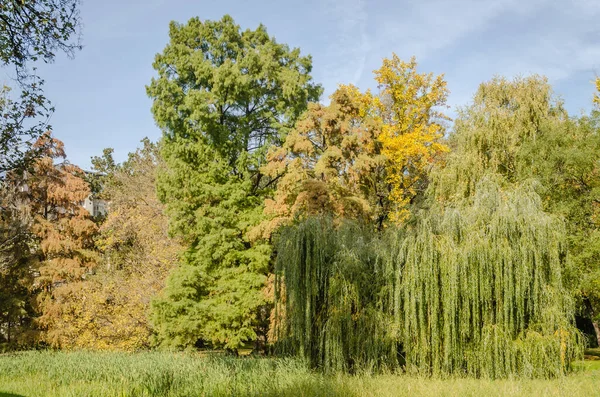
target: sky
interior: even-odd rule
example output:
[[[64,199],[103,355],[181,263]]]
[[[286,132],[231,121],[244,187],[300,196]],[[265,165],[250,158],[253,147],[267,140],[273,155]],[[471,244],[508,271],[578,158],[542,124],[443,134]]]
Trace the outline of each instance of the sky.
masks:
[[[313,79],[324,86],[324,103],[339,84],[357,84],[362,90],[375,88],[372,71],[394,52],[404,60],[416,55],[420,71],[444,75],[450,90],[448,103],[453,115],[458,106],[467,106],[479,84],[498,75],[509,77],[541,74],[548,77],[556,94],[564,100],[568,111],[573,114],[589,111],[594,90],[592,82],[600,72],[600,1],[595,0],[323,0],[82,0],[83,49],[72,59],[60,55],[54,63],[40,67],[39,72],[46,81],[45,92],[57,109],[51,120],[54,135],[64,141],[68,160],[89,170],[91,156],[100,155],[103,148],[113,147],[116,161],[122,161],[139,146],[142,138],[158,139],[161,134],[153,119],[145,87],[156,74],[152,66],[155,54],[163,50],[168,41],[168,23],[173,20],[183,23],[192,17],[215,20],[228,13],[244,29],[254,29],[262,22],[272,37],[313,57]]]

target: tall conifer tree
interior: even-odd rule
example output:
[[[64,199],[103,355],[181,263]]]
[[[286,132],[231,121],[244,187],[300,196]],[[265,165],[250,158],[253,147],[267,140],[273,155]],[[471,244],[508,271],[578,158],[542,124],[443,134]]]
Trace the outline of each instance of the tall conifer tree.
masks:
[[[273,187],[274,180],[260,172],[269,146],[282,140],[310,101],[318,100],[321,89],[310,81],[311,58],[300,54],[299,50],[277,43],[261,24],[257,29],[242,31],[228,15],[218,21],[203,21],[195,17],[186,24],[171,23],[170,42],[153,64],[159,75],[148,87],[148,93],[154,101],[153,112],[157,123],[163,131],[162,152],[166,165],[158,180],[158,195],[167,205],[171,233],[182,237],[188,248],[178,268],[171,275],[163,295],[154,304],[153,317],[158,342],[163,345],[182,347],[200,342],[235,350],[245,343],[256,339],[260,321],[259,313],[267,302],[262,290],[269,270],[270,246],[263,241],[250,242],[246,233],[262,219],[264,193]]]

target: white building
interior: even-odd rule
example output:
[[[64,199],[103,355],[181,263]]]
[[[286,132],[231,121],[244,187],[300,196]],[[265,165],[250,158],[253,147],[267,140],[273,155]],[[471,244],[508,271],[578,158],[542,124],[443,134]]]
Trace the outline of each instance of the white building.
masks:
[[[82,207],[86,209],[94,218],[100,215],[106,215],[108,211],[108,203],[104,200],[99,199],[95,198],[91,195],[89,195],[82,204]]]

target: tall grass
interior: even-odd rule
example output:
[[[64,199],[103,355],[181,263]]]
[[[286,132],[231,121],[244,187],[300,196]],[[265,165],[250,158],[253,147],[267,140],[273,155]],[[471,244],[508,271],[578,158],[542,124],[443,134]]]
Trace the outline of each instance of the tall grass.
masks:
[[[591,396],[599,395],[600,368],[579,371],[572,375],[552,380],[525,380],[429,379],[403,375],[357,376],[340,375],[328,376],[310,371],[307,365],[295,359],[203,357],[193,354],[154,352],[129,354],[125,353],[59,352],[26,352],[0,356],[0,397],[17,396],[189,396],[426,396],[494,396],[498,395]]]
[[[320,376],[315,376],[300,361],[289,359],[245,358],[221,357],[201,357],[192,354],[151,352],[130,354],[125,353],[77,352],[26,352],[0,356],[0,392],[29,396],[202,396],[277,395],[284,394],[295,395],[300,390],[307,395],[348,395],[345,389]]]

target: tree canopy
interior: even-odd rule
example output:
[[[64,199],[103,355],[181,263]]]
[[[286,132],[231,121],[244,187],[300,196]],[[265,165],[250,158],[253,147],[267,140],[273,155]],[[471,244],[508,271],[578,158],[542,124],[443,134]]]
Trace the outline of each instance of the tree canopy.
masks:
[[[543,194],[544,174],[527,172],[539,162],[531,156],[531,148],[556,128],[568,128],[569,121],[559,103],[554,100],[545,79],[534,77],[513,80],[497,79],[481,85],[472,104],[459,115],[452,138],[453,152],[430,172],[431,182],[420,209],[414,208],[412,218],[402,228],[389,228],[389,234],[380,236],[379,254],[370,258],[368,245],[362,246],[360,233],[344,240],[343,222],[339,231],[308,219],[282,233],[278,249],[279,302],[274,306],[282,312],[278,342],[284,349],[306,357],[315,367],[325,369],[371,368],[377,365],[397,366],[402,363],[408,371],[436,375],[459,374],[492,378],[513,376],[554,377],[568,371],[572,360],[581,354],[582,339],[573,324],[574,302],[562,281],[568,269],[568,231],[560,213],[547,213]],[[383,328],[365,327],[363,320],[368,324],[379,323]]]
[[[267,199],[265,203],[266,220],[254,231],[268,238],[274,230],[298,217],[320,214],[334,214],[338,216],[381,222],[385,219],[389,205],[387,198],[389,192],[385,183],[385,159],[381,153],[381,144],[377,139],[381,130],[376,122],[362,113],[362,94],[355,86],[342,86],[331,95],[331,103],[327,106],[313,102],[281,146],[273,146],[267,157],[268,162],[263,168],[264,175],[277,180],[277,188],[272,199]]]
[[[250,242],[247,233],[262,219],[263,193],[272,187],[272,182],[261,171],[269,145],[281,142],[305,109],[307,102],[318,98],[321,88],[310,81],[311,57],[301,56],[300,51],[276,42],[261,24],[257,29],[242,31],[228,15],[217,21],[200,21],[197,17],[184,24],[171,23],[170,42],[162,53],[157,55],[154,66],[159,75],[148,87],[148,93],[154,101],[152,110],[157,123],[163,131],[161,154],[165,160],[165,167],[158,177],[158,196],[167,205],[171,234],[182,237],[187,248],[180,265],[170,276],[164,294],[154,304],[153,323],[157,330],[157,339],[162,345],[185,346],[204,343],[235,349],[250,341],[256,340],[261,308],[268,303],[262,291],[267,278],[271,253],[270,247],[264,241]]]
[[[373,72],[381,90],[378,94],[362,92],[355,86],[340,86],[331,96],[331,103],[327,106],[317,103],[312,103],[281,146],[273,146],[268,156],[268,163],[263,168],[265,174],[278,179],[276,192],[272,198],[267,199],[265,211],[267,218],[255,232],[267,237],[280,226],[296,218],[308,215],[327,214],[375,222],[381,231],[386,224],[404,221],[409,213],[409,206],[418,196],[423,194],[428,182],[427,175],[434,163],[447,149],[442,140],[444,131],[443,121],[449,119],[441,111],[448,93],[443,77],[417,72],[417,64],[414,58],[408,63],[401,61],[395,54],[389,59],[384,59],[381,67]]]

